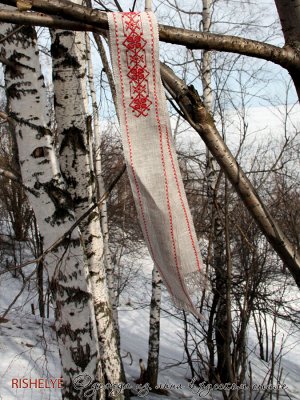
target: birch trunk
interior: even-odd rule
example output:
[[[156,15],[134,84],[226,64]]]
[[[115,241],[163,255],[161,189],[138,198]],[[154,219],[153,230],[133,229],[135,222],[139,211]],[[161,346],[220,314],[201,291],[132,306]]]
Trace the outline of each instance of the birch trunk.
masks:
[[[150,308],[150,318],[149,341],[148,353],[147,372],[147,381],[153,389],[157,386],[159,363],[160,337],[160,316],[161,294],[162,289],[161,288],[162,281],[158,271],[154,265],[152,273],[152,294]]]
[[[217,186],[219,174],[217,163],[209,150],[207,150],[207,164],[206,169],[207,187],[208,203],[211,214],[213,235],[212,236],[213,244],[212,242],[213,265],[215,270],[216,276],[214,295],[217,305],[215,319],[215,331],[217,354],[217,372],[222,383],[232,382],[232,375],[231,371],[232,367],[230,360],[230,336],[227,332],[231,332],[231,328],[230,323],[231,319],[229,313],[232,311],[227,309],[227,304],[231,294],[227,292],[227,269],[225,251],[225,238],[223,225],[219,214],[222,204]],[[202,55],[201,72],[203,91],[203,102],[208,112],[212,114],[213,102],[211,62],[211,52],[207,51],[203,51]],[[212,21],[212,10],[213,0],[202,0],[203,6],[203,10],[202,14],[203,20],[203,32],[209,33]],[[211,353],[210,360],[214,360],[214,348],[210,348]],[[214,365],[210,365],[211,372],[214,368]]]
[[[46,248],[56,241],[75,222],[70,197],[67,191],[57,162],[53,143],[54,139],[50,128],[51,124],[47,107],[47,99],[41,71],[36,43],[36,33],[32,27],[25,27],[16,33],[10,36],[8,40],[1,41],[1,52],[14,66],[5,68],[5,80],[9,115],[13,123],[16,132],[22,178],[25,185],[36,192],[36,196],[30,193],[28,195],[30,203],[34,211],[43,241]],[[62,375],[64,383],[63,394],[63,399],[74,400],[80,398],[82,394],[72,386],[72,379],[82,373],[86,373],[92,377],[101,380],[100,370],[98,369],[99,359],[94,311],[87,268],[84,262],[83,254],[77,231],[73,231],[70,239],[57,247],[55,251],[47,257],[46,262],[52,292],[56,307],[56,329],[62,366]],[[1,38],[12,32],[14,26],[7,24],[0,24],[0,32]]]
[[[98,196],[100,199],[105,192],[105,188],[102,173],[101,148],[101,131],[99,117],[99,113],[94,82],[94,75],[91,56],[91,50],[89,34],[85,34],[87,50],[88,72],[88,79],[92,103],[93,119],[93,144],[94,168],[97,182]],[[108,289],[111,301],[114,325],[117,338],[118,348],[120,344],[120,340],[118,318],[116,287],[116,283],[114,277],[114,271],[109,244],[109,230],[108,225],[107,202],[104,201],[100,210],[99,209],[104,249],[104,256],[106,271]]]
[[[80,32],[60,31],[53,31],[51,52],[53,60],[53,77],[55,97],[55,108],[59,142],[59,154],[61,166],[70,192],[75,205],[75,214],[78,219],[96,199],[95,187],[94,183],[95,179],[89,153],[89,135],[87,111],[85,70],[86,52],[84,33]],[[99,221],[100,221],[99,210],[97,208],[80,227],[85,250],[85,254],[90,272],[98,335],[103,372],[107,383],[116,384],[121,382],[121,363],[113,324],[112,313],[107,286],[103,252],[103,239]],[[124,398],[121,394],[118,398]]]

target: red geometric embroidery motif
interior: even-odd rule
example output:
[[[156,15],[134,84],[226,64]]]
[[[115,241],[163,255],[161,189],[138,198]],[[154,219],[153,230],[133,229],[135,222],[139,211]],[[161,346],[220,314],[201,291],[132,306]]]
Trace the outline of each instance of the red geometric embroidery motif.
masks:
[[[147,43],[143,36],[143,31],[141,18],[138,13],[129,13],[131,12],[122,14],[123,28],[125,39],[122,44],[127,48],[126,52],[128,71],[127,76],[130,81],[130,95],[132,100],[130,106],[133,112],[136,117],[147,116],[152,103],[149,97],[149,90],[148,81],[149,71],[146,64],[146,56],[145,47]]]

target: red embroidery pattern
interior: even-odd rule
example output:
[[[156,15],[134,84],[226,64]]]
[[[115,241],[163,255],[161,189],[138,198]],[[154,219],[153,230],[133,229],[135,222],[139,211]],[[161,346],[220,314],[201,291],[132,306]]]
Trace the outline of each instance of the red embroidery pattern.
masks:
[[[146,64],[146,56],[145,47],[147,43],[143,36],[143,30],[141,16],[137,13],[123,13],[122,17],[124,36],[125,34],[125,40],[121,43],[127,48],[126,52],[128,71],[127,77],[130,79],[130,95],[132,100],[130,104],[132,111],[136,117],[147,116],[152,103],[149,97],[149,92],[148,81],[149,71]]]

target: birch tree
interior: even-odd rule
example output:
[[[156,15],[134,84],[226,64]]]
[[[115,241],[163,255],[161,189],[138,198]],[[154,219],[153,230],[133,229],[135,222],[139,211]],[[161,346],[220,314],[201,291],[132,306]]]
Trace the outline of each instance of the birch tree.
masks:
[[[210,152],[216,159],[222,170],[237,192],[261,231],[270,243],[290,272],[296,284],[300,287],[300,262],[299,249],[290,241],[268,209],[265,202],[257,192],[255,187],[222,138],[211,115],[206,94],[203,100],[194,88],[188,86],[187,82],[178,78],[171,69],[163,65],[161,69],[163,78],[167,88],[173,97],[173,101],[177,104],[177,108],[188,122],[200,135]],[[282,47],[237,36],[223,35],[217,35],[207,31],[199,32],[164,25],[160,25],[160,39],[165,42],[186,46],[189,49],[200,49],[234,53],[251,57],[257,57],[277,64],[289,71],[293,79],[299,95],[298,80],[300,69],[299,42],[299,1],[293,1],[275,0],[283,28],[286,44]],[[5,10],[0,10],[0,20],[10,22],[19,22],[25,24],[43,25],[58,29],[100,32],[107,29],[107,18],[106,13],[63,0],[33,0],[28,2],[31,12],[17,11],[10,13]],[[5,2],[16,6],[16,1],[10,0]],[[207,84],[204,84],[204,92]]]
[[[157,386],[158,381],[159,363],[160,336],[160,313],[161,297],[162,287],[161,289],[162,281],[160,275],[156,267],[154,265],[152,273],[152,291],[150,307],[150,322],[149,335],[148,358],[146,376],[147,381],[153,389]]]
[[[299,252],[286,237],[257,194],[253,186],[242,170],[221,137],[210,115],[204,107],[200,97],[166,69],[162,67],[162,75],[169,85],[173,90],[174,97],[190,125],[198,132],[215,158],[263,233],[289,270],[298,287],[300,288],[300,257]],[[267,60],[281,66],[290,72],[299,73],[300,69],[300,56],[294,47],[288,46],[280,47],[270,44],[236,36],[224,35],[219,35],[160,25],[159,30],[160,40],[170,43],[179,44],[190,48],[222,51],[235,53]],[[108,30],[107,14],[104,12],[74,4],[67,0],[33,0],[28,3],[29,12],[0,10],[0,20],[4,22],[13,22],[46,26],[56,28],[83,31],[91,31],[103,33],[102,29]],[[285,2],[287,10],[293,10],[295,3]],[[16,0],[7,0],[4,4],[17,5]]]
[[[0,23],[1,43],[1,54],[7,62],[5,66],[5,77],[8,117],[16,133],[20,166],[23,182],[30,190],[28,197],[36,217],[45,247],[49,247],[71,227],[74,221],[73,204],[60,171],[54,148],[54,138],[50,128],[51,124],[47,107],[47,100],[38,55],[35,30],[30,27],[17,28],[8,24]],[[96,331],[94,311],[88,272],[80,243],[78,232],[74,230],[69,239],[62,242],[55,251],[47,256],[46,262],[50,285],[55,303],[55,323],[62,366],[62,375],[64,383],[63,399],[77,399],[82,394],[72,386],[72,379],[82,372],[102,382],[99,364],[99,351]]]
[[[230,352],[231,334],[231,310],[227,306],[231,294],[227,289],[227,282],[230,278],[227,273],[227,261],[225,247],[224,225],[220,217],[221,209],[220,186],[218,182],[221,173],[218,170],[217,164],[210,151],[207,150],[207,155],[206,159],[207,165],[206,169],[208,204],[210,208],[212,225],[212,237],[211,241],[212,251],[212,263],[215,273],[214,298],[212,304],[216,304],[216,311],[212,307],[211,312],[216,312],[214,329],[215,333],[217,353],[217,374],[222,382],[234,382]],[[202,54],[201,67],[201,75],[203,90],[203,102],[209,113],[213,114],[212,68],[211,55],[210,51],[204,50]],[[209,33],[212,25],[212,10],[214,1],[210,0],[202,0],[203,4],[202,18],[203,32]],[[210,361],[214,360],[214,346],[209,346],[210,354]],[[214,369],[214,362],[210,366],[210,374]],[[212,339],[208,337],[208,342]],[[210,322],[214,321],[210,318]],[[236,395],[232,392],[232,396]]]
[[[98,106],[97,101],[96,90],[94,82],[94,76],[90,40],[88,33],[85,36],[86,40],[87,64],[88,62],[87,72],[92,105],[93,119],[93,161],[94,159],[93,165],[94,167],[98,196],[100,199],[105,192],[105,188],[102,169],[101,150],[101,131]],[[109,235],[108,218],[107,201],[104,201],[100,210],[100,219],[103,239],[104,255],[105,268],[106,270],[107,284],[111,302],[113,319],[115,328],[115,332],[117,337],[118,347],[120,343],[118,319],[118,315],[116,293],[116,283],[114,277],[114,270],[109,243]],[[103,60],[106,55],[104,48],[99,43],[102,43],[100,36],[95,36],[98,46],[101,46],[101,52],[103,52],[102,62],[107,74],[110,75],[112,71],[108,70],[109,67],[107,59]]]
[[[93,167],[90,142],[92,138],[90,119],[88,115],[87,96],[85,73],[86,51],[85,36],[83,32],[59,31],[52,31],[52,40],[51,53],[53,61],[53,77],[55,101],[55,111],[59,141],[59,157],[62,170],[67,183],[69,192],[74,203],[76,217],[80,218],[96,200],[95,183],[95,177]],[[106,382],[116,384],[122,382],[121,370],[121,364],[113,322],[111,306],[108,292],[104,260],[104,249],[100,221],[99,211],[96,207],[88,218],[82,222],[80,226],[84,247],[85,254],[90,273],[100,349],[101,359]],[[118,397],[123,399],[123,394]]]

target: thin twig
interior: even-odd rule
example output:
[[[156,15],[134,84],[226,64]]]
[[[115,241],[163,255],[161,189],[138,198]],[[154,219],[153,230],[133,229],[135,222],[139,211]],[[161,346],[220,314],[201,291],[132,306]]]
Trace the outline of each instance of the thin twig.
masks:
[[[104,11],[109,12],[113,11],[112,10],[105,6],[102,1],[97,0],[96,3],[102,6]],[[91,1],[88,1],[87,4],[88,7],[92,8]]]
[[[0,43],[3,43],[4,42],[12,36],[21,30],[24,26],[25,25],[21,25],[14,29],[9,33],[2,38],[0,39]]]
[[[35,269],[24,281],[21,289],[9,306],[4,313],[0,318],[2,319],[5,318],[5,317],[11,309],[21,295],[26,287],[27,283],[30,279],[36,272]]]
[[[123,12],[123,10],[118,1],[119,0],[114,0],[114,4],[115,3],[117,8],[119,12]]]
[[[134,2],[131,10],[129,11],[134,12],[136,4],[136,0],[134,0]]]
[[[116,111],[117,109],[116,90],[112,72],[108,61],[104,46],[103,45],[100,35],[96,33],[92,33],[97,46],[105,72],[107,76],[113,100],[115,107]]]

